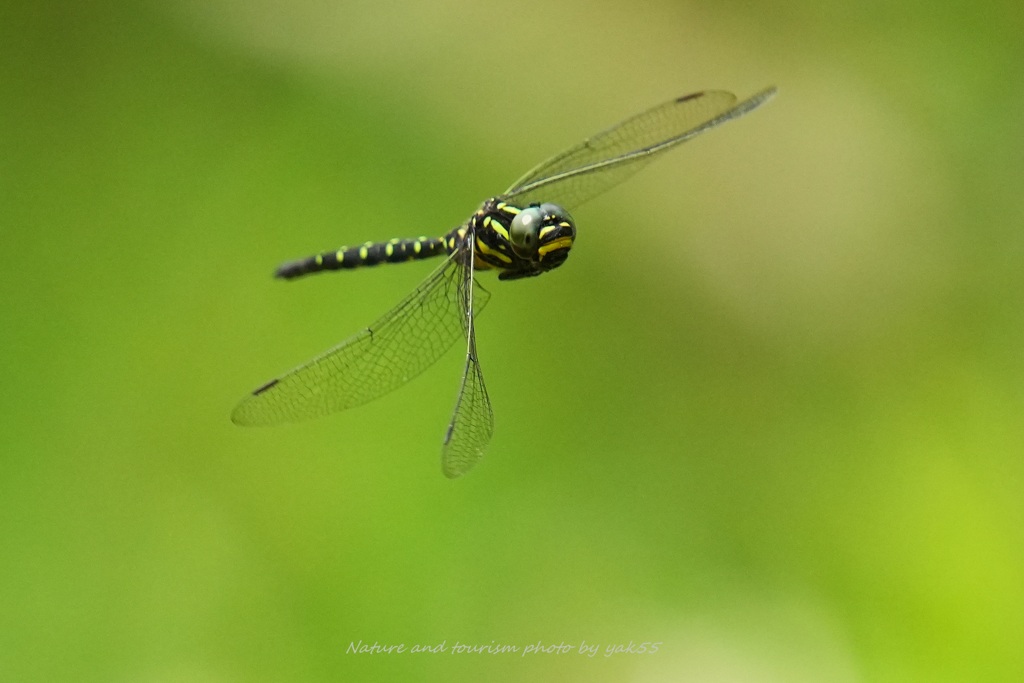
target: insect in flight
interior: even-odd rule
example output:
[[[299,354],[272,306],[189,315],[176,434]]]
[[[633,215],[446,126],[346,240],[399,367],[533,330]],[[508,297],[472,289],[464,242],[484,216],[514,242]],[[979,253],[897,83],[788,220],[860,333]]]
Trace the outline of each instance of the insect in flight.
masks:
[[[473,277],[477,270],[497,269],[499,281],[540,275],[564,263],[576,237],[575,222],[567,211],[631,176],[651,160],[699,134],[754,110],[776,94],[773,86],[740,103],[731,92],[703,91],[676,98],[629,118],[536,166],[500,195],[487,199],[469,219],[443,236],[372,242],[322,253],[281,265],[276,272],[278,278],[291,279],[317,272],[408,261],[440,256],[445,260],[416,289],[374,323],[313,360],[257,388],[237,405],[231,419],[238,425],[267,425],[315,417],[361,405],[393,390],[424,371],[460,339],[465,345],[465,362],[454,410],[442,443],[442,470],[450,479],[463,475],[480,460],[495,428],[492,409],[484,383],[476,346],[475,319],[491,296]]]

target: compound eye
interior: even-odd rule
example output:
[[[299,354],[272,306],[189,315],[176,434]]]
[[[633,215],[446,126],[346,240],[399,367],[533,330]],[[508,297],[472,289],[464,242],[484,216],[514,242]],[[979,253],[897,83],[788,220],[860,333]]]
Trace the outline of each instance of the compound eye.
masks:
[[[549,216],[549,222],[552,224],[563,222],[573,223],[573,220],[567,211],[559,205],[551,203],[543,203],[538,207],[543,215]]]
[[[540,207],[527,207],[514,217],[510,225],[509,234],[511,245],[516,254],[525,258],[532,257],[538,249],[539,235],[543,222],[544,213]]]

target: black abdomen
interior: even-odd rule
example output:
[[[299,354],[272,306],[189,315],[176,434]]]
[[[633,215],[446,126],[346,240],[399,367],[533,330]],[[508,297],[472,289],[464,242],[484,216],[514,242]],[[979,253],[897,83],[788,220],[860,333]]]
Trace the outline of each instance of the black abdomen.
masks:
[[[319,254],[283,264],[277,268],[274,276],[285,279],[292,279],[300,276],[325,270],[350,269],[382,263],[395,263],[431,257],[445,253],[444,238],[432,238],[422,237],[414,239],[394,239],[387,242],[369,242],[357,247],[343,247],[338,250]]]

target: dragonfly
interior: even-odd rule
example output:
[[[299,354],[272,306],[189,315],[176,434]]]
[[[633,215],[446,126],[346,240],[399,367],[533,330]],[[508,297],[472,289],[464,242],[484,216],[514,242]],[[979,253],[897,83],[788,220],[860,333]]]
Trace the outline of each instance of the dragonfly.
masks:
[[[394,390],[423,372],[459,341],[465,346],[465,359],[453,412],[443,438],[441,461],[443,474],[454,480],[477,465],[494,433],[494,414],[481,369],[475,330],[476,319],[491,295],[477,280],[476,271],[495,270],[499,281],[535,277],[564,264],[576,237],[576,223],[568,211],[623,181],[656,158],[696,136],[758,108],[777,93],[772,86],[739,103],[731,92],[708,90],[681,96],[632,116],[535,166],[503,193],[485,200],[468,220],[441,236],[395,239],[326,251],[279,265],[274,276],[288,281],[319,272],[443,257],[441,264],[414,290],[375,322],[308,362],[258,387],[243,399],[231,413],[237,425],[270,425],[317,417],[362,405]]]

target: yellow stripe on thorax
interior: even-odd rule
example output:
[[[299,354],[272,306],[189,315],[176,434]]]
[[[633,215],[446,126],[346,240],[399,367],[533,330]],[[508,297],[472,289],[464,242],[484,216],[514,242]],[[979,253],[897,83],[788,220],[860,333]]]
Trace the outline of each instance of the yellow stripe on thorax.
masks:
[[[510,257],[500,251],[493,249],[486,244],[477,236],[475,241],[476,245],[476,249],[481,253],[488,256],[493,256],[504,263],[511,264],[512,260]]]

